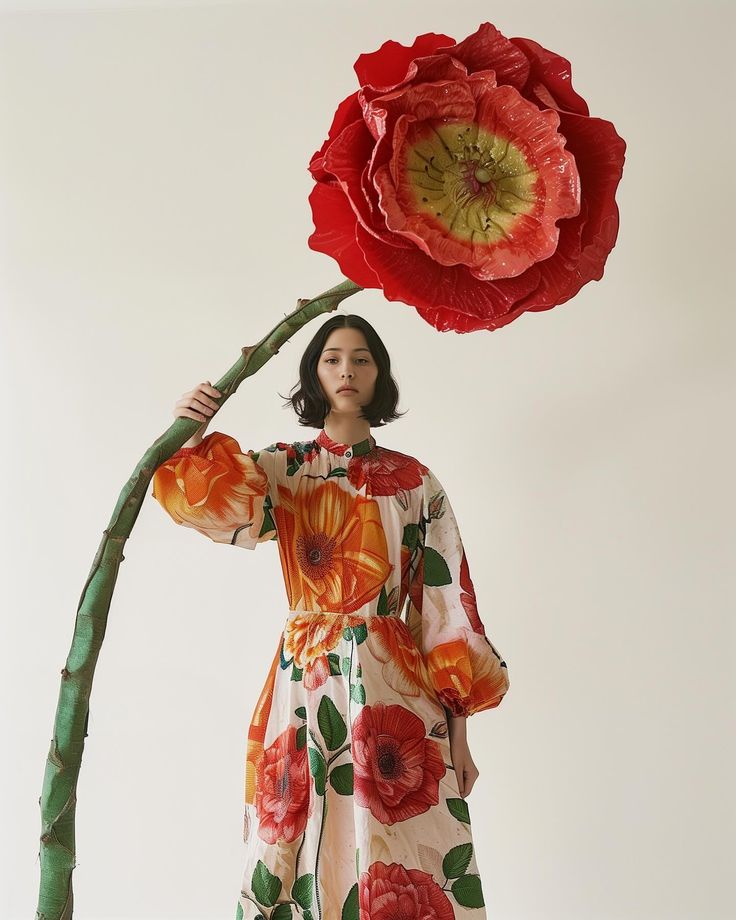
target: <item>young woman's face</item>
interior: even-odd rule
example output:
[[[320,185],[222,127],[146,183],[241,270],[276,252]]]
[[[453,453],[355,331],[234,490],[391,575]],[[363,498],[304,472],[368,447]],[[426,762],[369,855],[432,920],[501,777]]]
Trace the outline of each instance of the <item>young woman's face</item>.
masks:
[[[369,349],[364,335],[360,330],[352,328],[339,328],[332,331],[325,343],[317,365],[318,378],[324,393],[330,404],[332,411],[358,416],[361,407],[370,403],[373,398],[378,372],[378,368]],[[352,390],[339,390],[348,385]]]

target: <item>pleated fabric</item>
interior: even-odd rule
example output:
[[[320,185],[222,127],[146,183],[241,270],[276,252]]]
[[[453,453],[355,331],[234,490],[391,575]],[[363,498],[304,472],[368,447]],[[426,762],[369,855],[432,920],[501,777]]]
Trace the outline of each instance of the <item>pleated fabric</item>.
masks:
[[[182,449],[155,472],[152,494],[175,521],[220,542],[249,549],[274,541],[279,552],[289,610],[248,727],[245,768],[244,813],[245,866],[235,916],[240,920],[302,918],[309,920],[446,920],[458,918],[486,919],[485,900],[473,845],[469,804],[460,796],[448,739],[448,716],[467,716],[498,706],[509,687],[508,667],[484,630],[456,517],[443,487],[431,470],[412,456],[377,445],[372,437],[355,444],[338,444],[322,429],[313,441],[277,442],[259,451],[242,451],[235,438],[213,431],[196,448]]]

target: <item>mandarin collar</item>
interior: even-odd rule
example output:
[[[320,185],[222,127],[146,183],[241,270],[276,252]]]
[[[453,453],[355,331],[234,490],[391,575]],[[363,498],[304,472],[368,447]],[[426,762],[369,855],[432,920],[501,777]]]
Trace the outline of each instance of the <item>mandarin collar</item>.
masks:
[[[345,444],[337,442],[330,437],[323,428],[320,431],[315,440],[323,448],[332,453],[342,456],[360,456],[369,453],[376,445],[374,440],[369,437],[361,441],[354,444]]]

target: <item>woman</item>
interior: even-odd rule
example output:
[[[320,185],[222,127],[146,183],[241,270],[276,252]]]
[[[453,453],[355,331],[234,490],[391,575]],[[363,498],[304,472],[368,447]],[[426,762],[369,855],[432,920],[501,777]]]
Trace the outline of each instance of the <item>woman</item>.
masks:
[[[466,741],[466,716],[498,706],[509,685],[507,666],[485,634],[456,520],[442,485],[427,466],[411,456],[377,445],[369,430],[398,418],[398,392],[385,346],[371,325],[359,316],[338,314],[325,322],[309,344],[300,362],[300,387],[290,400],[303,425],[321,428],[315,439],[242,452],[236,440],[218,431],[201,437],[217,407],[218,390],[204,382],[176,402],[174,415],[204,421],[191,440],[155,472],[153,494],[177,523],[190,526],[216,541],[252,549],[264,542],[277,541],[288,603],[286,622],[248,730],[245,794],[246,865],[236,917],[379,920],[399,917],[486,918],[473,846],[466,798],[478,775]]]

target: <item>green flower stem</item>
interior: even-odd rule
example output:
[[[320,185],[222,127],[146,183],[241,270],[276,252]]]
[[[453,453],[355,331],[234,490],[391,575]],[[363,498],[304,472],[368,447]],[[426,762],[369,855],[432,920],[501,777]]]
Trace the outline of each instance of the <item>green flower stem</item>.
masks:
[[[327,761],[327,757],[314,732],[311,728],[308,730],[317,750],[318,750],[326,764]]]
[[[343,752],[350,750],[351,746],[350,743],[344,745],[331,756],[327,762],[327,769]]]
[[[301,839],[296,855],[295,859],[294,876],[294,883],[299,877],[299,872],[298,872],[300,856],[306,839],[307,830],[306,829],[302,832]]]
[[[348,723],[351,733],[351,744],[352,740],[352,715],[351,711],[352,703],[353,664],[353,654],[355,646],[355,637],[353,632],[351,635],[351,642],[349,668],[348,675]]]
[[[109,523],[103,534],[78,604],[73,638],[62,676],[51,744],[47,758],[40,802],[42,822],[39,857],[41,870],[36,920],[70,920],[73,914],[72,870],[75,866],[75,835],[76,791],[89,717],[89,702],[95,666],[105,634],[108,613],[126,540],[132,531],[150,482],[157,468],[176,452],[202,426],[199,420],[180,417],[147,450],[121,492]],[[312,319],[336,309],[341,301],[363,289],[345,278],[341,283],[313,299],[299,299],[296,310],[288,315],[255,345],[243,347],[237,361],[215,385],[222,394],[219,401],[221,405],[234,394],[242,381],[256,372],[279,351],[280,347]]]
[[[315,885],[315,894],[318,910],[318,920],[322,920],[322,909],[320,900],[319,883],[319,859],[323,835],[327,812],[327,789],[325,786],[325,792],[323,797],[321,822],[315,859],[315,875],[314,879]]]

